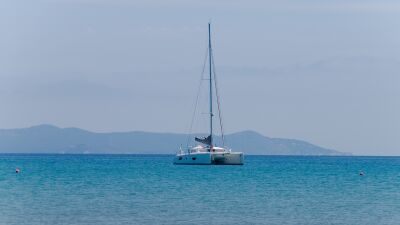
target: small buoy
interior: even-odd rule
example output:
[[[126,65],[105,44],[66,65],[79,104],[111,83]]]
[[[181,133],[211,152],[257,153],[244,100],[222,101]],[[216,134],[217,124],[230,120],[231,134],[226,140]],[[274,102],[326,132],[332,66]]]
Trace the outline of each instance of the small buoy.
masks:
[[[15,172],[18,173],[20,173],[20,169],[18,168],[16,168]]]

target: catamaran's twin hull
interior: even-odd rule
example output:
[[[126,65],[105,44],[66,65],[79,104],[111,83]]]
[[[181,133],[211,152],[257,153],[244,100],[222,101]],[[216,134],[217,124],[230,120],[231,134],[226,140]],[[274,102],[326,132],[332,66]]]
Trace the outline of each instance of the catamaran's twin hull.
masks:
[[[174,159],[174,164],[181,165],[214,165],[212,164],[219,165],[243,165],[244,163],[244,157],[243,153],[239,152],[229,152],[219,153],[221,152],[215,153],[206,152],[204,153],[198,153],[184,154],[176,155]]]
[[[213,164],[220,165],[243,165],[244,163],[244,154],[240,152],[229,152],[225,153],[212,153],[211,155],[213,163]]]

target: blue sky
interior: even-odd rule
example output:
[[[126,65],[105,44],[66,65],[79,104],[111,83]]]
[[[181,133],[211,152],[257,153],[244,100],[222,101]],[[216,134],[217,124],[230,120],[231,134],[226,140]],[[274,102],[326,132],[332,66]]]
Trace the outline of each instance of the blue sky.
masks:
[[[400,4],[396,1],[311,1],[195,1],[61,0],[55,1],[47,0],[19,1],[2,1],[0,12],[0,100],[1,110],[0,123],[2,128],[24,127],[48,122],[63,127],[74,126],[99,132],[137,130],[171,132],[186,132],[189,125],[207,43],[207,22],[211,19],[213,26],[213,41],[226,131],[255,130],[267,136],[303,139],[322,146],[357,154],[400,155],[400,29]]]

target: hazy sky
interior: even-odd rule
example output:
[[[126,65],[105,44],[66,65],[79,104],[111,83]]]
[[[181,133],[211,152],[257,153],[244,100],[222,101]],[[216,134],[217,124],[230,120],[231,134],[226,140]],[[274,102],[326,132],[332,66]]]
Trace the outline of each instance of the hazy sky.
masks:
[[[207,22],[211,19],[213,26],[213,42],[226,132],[254,130],[267,136],[302,139],[322,146],[356,154],[400,155],[400,2],[387,0],[340,0],[336,1],[308,0],[211,1],[165,0],[148,1],[108,0],[0,0],[0,128],[25,127],[45,123],[66,127],[74,126],[94,131],[119,131],[136,130],[185,133],[189,126],[207,43]]]

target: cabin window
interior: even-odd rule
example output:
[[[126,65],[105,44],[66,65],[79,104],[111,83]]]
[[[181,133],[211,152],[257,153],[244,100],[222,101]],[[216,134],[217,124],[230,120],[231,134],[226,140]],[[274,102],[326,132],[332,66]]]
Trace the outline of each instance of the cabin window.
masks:
[[[196,160],[196,157],[193,157],[192,160]]]
[[[179,157],[179,160],[182,160],[182,157]]]

